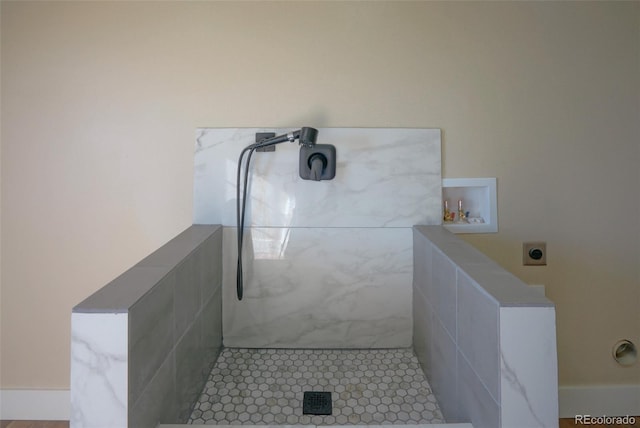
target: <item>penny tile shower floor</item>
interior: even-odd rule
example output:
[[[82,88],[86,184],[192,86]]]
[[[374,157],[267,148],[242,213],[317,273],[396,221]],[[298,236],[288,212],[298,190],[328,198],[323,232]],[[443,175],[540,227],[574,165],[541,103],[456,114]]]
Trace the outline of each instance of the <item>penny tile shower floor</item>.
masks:
[[[412,349],[372,350],[333,350],[241,349],[229,348],[222,351],[196,404],[189,420],[189,424],[264,425],[278,425],[310,424],[319,425],[344,424],[411,424],[444,423],[443,418],[435,398]],[[331,391],[333,410],[331,415],[303,415],[303,395],[305,391]]]

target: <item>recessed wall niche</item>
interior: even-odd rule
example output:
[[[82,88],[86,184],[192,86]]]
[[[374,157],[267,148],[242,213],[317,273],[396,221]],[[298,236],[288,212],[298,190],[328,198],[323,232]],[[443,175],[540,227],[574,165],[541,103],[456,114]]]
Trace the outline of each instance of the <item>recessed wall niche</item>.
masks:
[[[444,221],[442,225],[454,233],[494,233],[498,232],[496,178],[444,178],[442,182],[443,208],[447,201],[449,210],[455,214],[453,221]],[[458,205],[461,200],[462,210],[468,217],[461,222],[458,213]]]

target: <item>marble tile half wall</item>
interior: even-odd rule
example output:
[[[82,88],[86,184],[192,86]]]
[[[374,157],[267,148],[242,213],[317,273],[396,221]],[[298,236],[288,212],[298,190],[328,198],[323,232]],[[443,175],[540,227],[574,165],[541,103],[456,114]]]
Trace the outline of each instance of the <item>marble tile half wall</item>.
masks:
[[[414,349],[436,395],[445,419],[449,422],[471,422],[474,427],[520,428],[525,427],[558,427],[558,400],[555,309],[552,303],[470,245],[440,226],[416,226],[414,230],[414,274],[413,285]]]
[[[71,427],[121,427],[152,428],[161,423],[182,423],[186,421],[222,346],[222,228],[218,225],[194,225],[189,228],[75,307],[72,312],[71,381]]]
[[[279,144],[275,152],[255,153],[252,158],[243,256],[245,296],[240,303],[236,297],[236,170],[241,149],[255,141],[256,132],[287,133],[290,129],[207,129],[198,129],[195,143],[194,196],[194,223],[221,223],[224,227],[223,329],[224,345],[232,347],[383,348],[411,346],[412,225],[441,223],[441,135],[438,129],[368,128],[320,128],[317,144],[333,144],[337,151],[337,170],[335,180],[317,182],[302,180],[298,174],[298,144]]]

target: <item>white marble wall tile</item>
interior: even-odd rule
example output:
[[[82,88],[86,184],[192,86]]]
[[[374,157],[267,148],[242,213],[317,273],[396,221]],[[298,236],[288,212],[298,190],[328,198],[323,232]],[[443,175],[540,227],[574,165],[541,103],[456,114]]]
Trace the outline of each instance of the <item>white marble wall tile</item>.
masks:
[[[410,227],[416,224],[441,224],[441,168],[440,129],[339,128],[320,128],[317,144],[335,144],[337,151],[337,170],[335,180],[316,182],[299,179],[298,171],[298,144],[278,144],[276,152],[255,153],[252,159],[250,195],[247,206],[247,224],[252,226],[311,227]],[[195,153],[194,202],[194,224],[222,224],[226,226],[236,226],[236,169],[240,152],[246,146],[255,141],[255,133],[264,129],[251,128],[237,129],[205,129],[197,130]],[[274,129],[277,134],[286,133],[291,129]]]
[[[71,326],[71,405],[70,427],[74,428],[93,427],[100,428],[127,427],[127,396],[127,380],[128,364],[127,360],[128,342],[128,313],[122,313],[72,313]]]
[[[531,308],[513,307],[501,307],[500,312],[501,404],[502,428],[557,427],[558,421],[558,386],[557,373],[555,308],[551,307],[535,307]]]
[[[238,303],[236,296],[236,228],[224,228],[223,324],[224,345],[232,347],[276,347],[365,348],[406,347],[411,345],[412,329],[411,301],[412,287],[412,233],[410,228],[252,228],[246,230],[244,247],[245,287],[244,299]]]

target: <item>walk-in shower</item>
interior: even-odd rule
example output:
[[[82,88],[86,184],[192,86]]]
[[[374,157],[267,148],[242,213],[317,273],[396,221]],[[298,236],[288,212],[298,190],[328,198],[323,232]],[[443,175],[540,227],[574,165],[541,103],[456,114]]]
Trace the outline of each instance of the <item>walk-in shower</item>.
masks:
[[[340,145],[335,179],[321,183],[299,178],[300,151],[286,144],[276,153],[254,156],[249,181],[243,251],[244,291],[242,302],[237,299],[237,203],[236,171],[239,150],[259,132],[289,133],[278,129],[199,129],[196,140],[194,191],[194,225],[74,308],[72,319],[72,357],[71,366],[72,428],[94,426],[153,428],[159,424],[196,423],[258,425],[310,424],[314,425],[426,423],[439,410],[447,422],[472,422],[476,427],[555,426],[558,419],[554,305],[441,225],[440,130],[406,129],[321,128],[322,143]],[[305,392],[323,392],[331,395],[331,414],[325,414],[326,394],[315,396],[315,414],[305,412]]]
[[[233,135],[206,129],[199,137],[202,157],[211,149],[219,155],[207,162],[206,170],[222,172],[227,166],[226,160],[240,141],[257,140],[241,151],[236,173],[236,222],[226,223],[223,233],[223,331],[225,350],[219,367],[215,367],[190,419],[194,422],[237,424],[248,418],[267,424],[272,416],[277,423],[426,423],[443,421],[427,381],[411,348],[412,338],[411,299],[412,256],[411,226],[420,222],[439,222],[439,195],[434,191],[440,188],[439,130],[323,129],[311,132],[304,128],[294,132],[262,129],[239,130]],[[326,392],[331,396],[332,415],[304,415],[305,392]],[[275,153],[257,153],[258,149],[299,138],[302,147],[297,151],[287,146]],[[218,202],[221,216],[227,204],[203,182],[202,192]],[[235,297],[227,287],[235,281]],[[242,207],[252,212],[245,220]],[[335,145],[341,148],[337,164]]]

